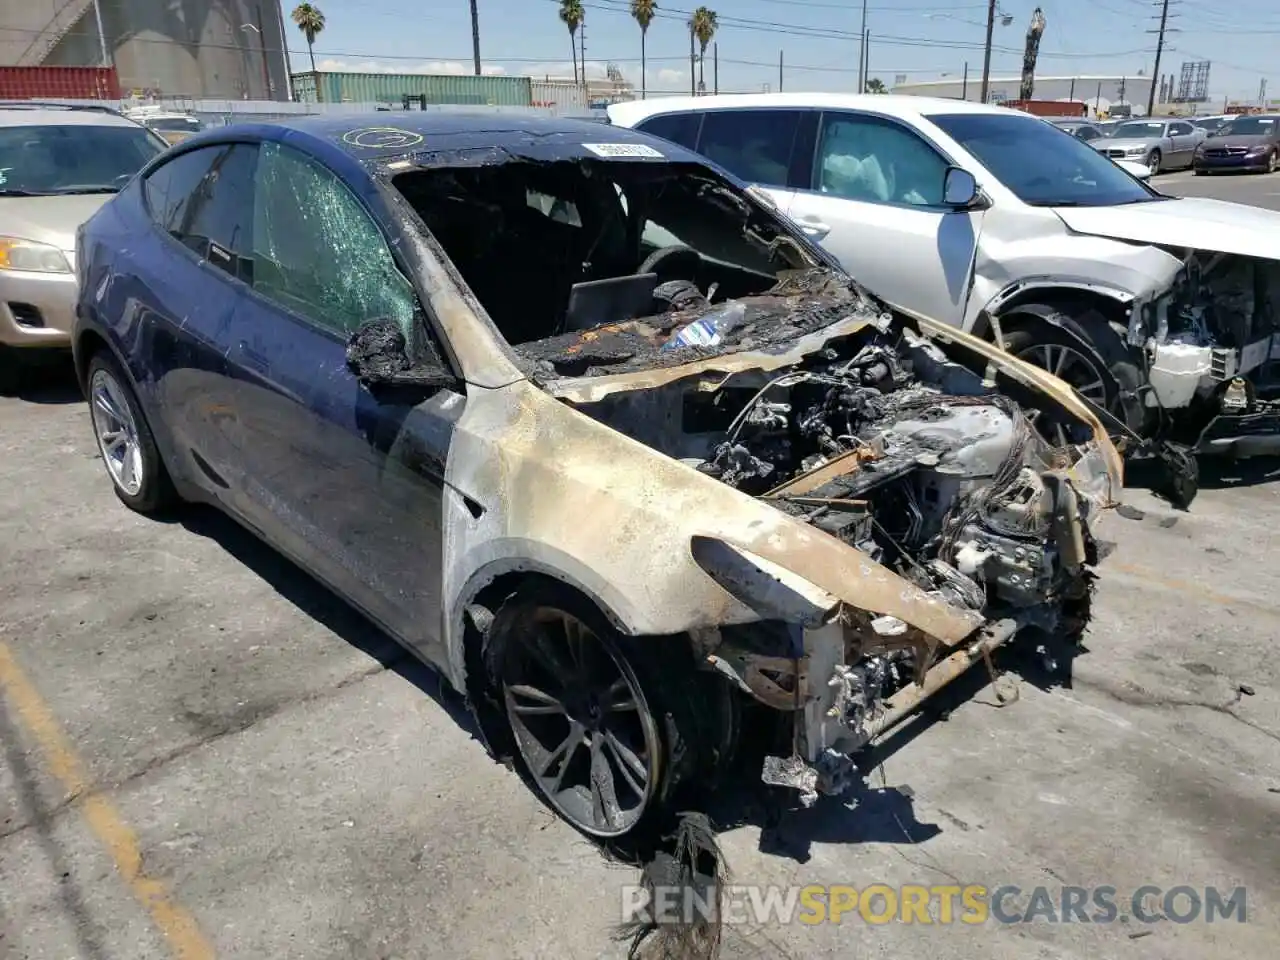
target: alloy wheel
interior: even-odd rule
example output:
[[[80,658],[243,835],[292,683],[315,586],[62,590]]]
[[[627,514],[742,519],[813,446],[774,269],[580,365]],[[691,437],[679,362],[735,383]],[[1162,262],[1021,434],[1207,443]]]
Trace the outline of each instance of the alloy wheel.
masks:
[[[1104,409],[1107,405],[1107,393],[1103,374],[1089,357],[1072,347],[1054,343],[1036,343],[1017,353],[1018,357],[1044,369],[1068,383],[1080,394]]]
[[[517,747],[535,784],[556,810],[579,829],[591,835],[609,837],[625,834],[642,818],[654,798],[660,772],[659,730],[635,675],[624,657],[569,612],[550,607],[536,607],[520,628],[514,631],[503,659],[501,677],[505,710]]]
[[[1160,172],[1161,158],[1158,151],[1154,151],[1148,158],[1147,165],[1151,175],[1155,175]]]
[[[1269,173],[1275,173],[1278,167],[1278,158],[1277,151],[1273,150],[1268,156],[1267,171]]]
[[[90,413],[100,452],[113,482],[121,492],[131,497],[139,495],[144,481],[143,455],[136,422],[123,387],[109,371],[99,368],[94,371],[89,385]]]

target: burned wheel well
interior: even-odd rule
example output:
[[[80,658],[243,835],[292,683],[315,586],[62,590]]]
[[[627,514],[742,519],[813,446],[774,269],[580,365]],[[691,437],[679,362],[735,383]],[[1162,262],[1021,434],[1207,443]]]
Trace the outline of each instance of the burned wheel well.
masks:
[[[504,572],[482,587],[463,609],[465,692],[488,748],[501,761],[514,756],[515,745],[494,676],[498,658],[487,631],[503,619],[498,615],[505,604],[544,599],[549,606],[582,614],[582,620],[598,620],[599,628],[615,627],[611,641],[635,671],[661,728],[667,756],[663,796],[669,799],[685,784],[714,782],[722,773],[733,755],[737,729],[735,694],[723,677],[711,670],[698,670],[694,646],[688,634],[635,636],[625,632],[612,613],[582,588],[547,573],[524,570]]]

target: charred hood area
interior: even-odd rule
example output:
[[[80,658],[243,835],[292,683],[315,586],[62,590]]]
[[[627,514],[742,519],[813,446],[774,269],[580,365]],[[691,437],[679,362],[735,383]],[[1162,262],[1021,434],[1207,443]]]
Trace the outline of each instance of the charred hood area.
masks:
[[[768,331],[745,326],[734,350],[754,349],[762,359],[807,330],[817,316],[836,322],[838,331],[796,363],[771,370],[748,368],[727,375],[712,368],[659,385],[617,390],[576,407],[600,421],[859,550],[952,605],[981,612],[988,618],[1016,611],[1055,628],[1086,593],[1086,567],[1097,561],[1087,522],[1103,504],[1085,495],[1068,473],[1090,474],[1086,430],[1051,409],[1052,402],[1041,396],[1042,408],[1023,406],[972,369],[950,359],[939,346],[853,291],[790,294],[784,279],[777,294],[751,302]],[[638,345],[628,363],[635,364],[653,355]],[[1045,432],[1063,439],[1058,445],[1045,439]],[[788,334],[776,340],[769,335],[780,328]]]

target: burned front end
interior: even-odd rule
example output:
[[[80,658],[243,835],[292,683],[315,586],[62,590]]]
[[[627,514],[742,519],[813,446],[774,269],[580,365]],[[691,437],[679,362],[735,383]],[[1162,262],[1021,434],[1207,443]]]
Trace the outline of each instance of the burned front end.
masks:
[[[1106,438],[1034,381],[1049,379],[963,334],[910,326],[848,288],[788,293],[785,282],[772,294],[739,300],[744,318],[727,347],[742,351],[709,359],[696,347],[650,353],[643,343],[670,341],[671,331],[697,319],[700,307],[538,346],[543,384],[583,412],[807,527],[808,538],[754,542],[722,535],[694,536],[689,546],[697,567],[757,613],[757,619],[692,631],[695,652],[706,669],[717,671],[751,700],[790,715],[790,748],[765,760],[764,780],[797,788],[804,803],[847,786],[857,752],[936,690],[1025,628],[1077,636],[1088,618],[1091,570],[1100,557],[1093,526],[1119,489],[1118,458]],[[556,381],[556,366],[581,372],[584,355],[602,364],[569,381]]]
[[[1131,312],[1127,341],[1145,360],[1148,387],[1142,389],[1142,411],[1151,433],[1169,437],[1198,452],[1245,456],[1280,452],[1280,401],[1274,361],[1280,354],[1280,262],[1262,258],[1194,250],[1177,252],[1184,264],[1171,288]]]

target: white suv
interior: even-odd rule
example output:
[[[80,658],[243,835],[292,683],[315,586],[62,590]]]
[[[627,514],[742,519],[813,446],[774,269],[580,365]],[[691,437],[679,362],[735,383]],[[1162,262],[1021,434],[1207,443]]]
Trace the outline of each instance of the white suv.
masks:
[[[1273,332],[1280,330],[1280,213],[1207,199],[1178,199],[1163,195],[1082,141],[1030,114],[960,101],[912,97],[799,93],[659,99],[610,105],[610,122],[636,128],[696,150],[741,179],[760,187],[809,234],[833,252],[853,276],[894,306],[1001,341],[1007,349],[1062,376],[1092,401],[1121,417],[1130,429],[1206,451],[1280,452],[1280,407],[1264,399],[1267,385],[1258,374],[1270,364]]]

